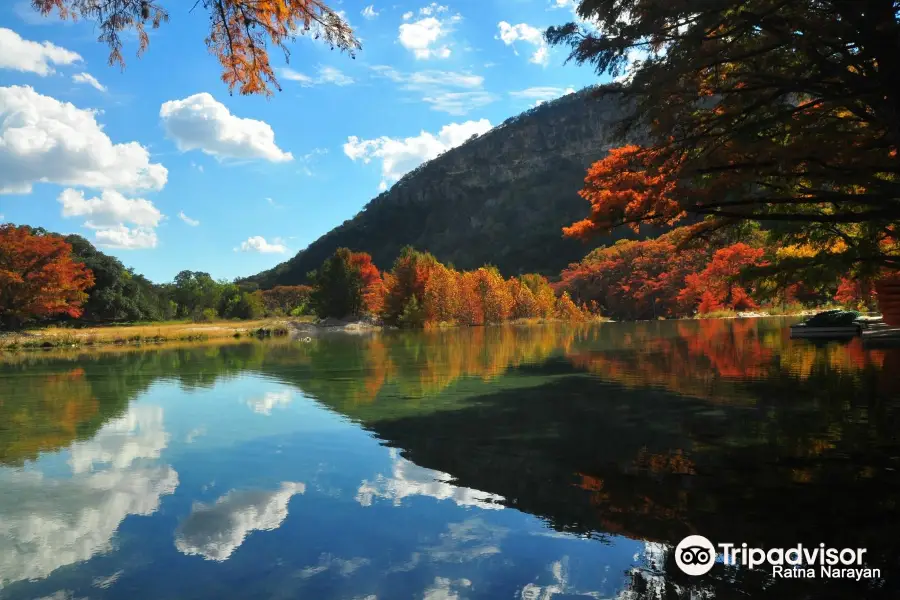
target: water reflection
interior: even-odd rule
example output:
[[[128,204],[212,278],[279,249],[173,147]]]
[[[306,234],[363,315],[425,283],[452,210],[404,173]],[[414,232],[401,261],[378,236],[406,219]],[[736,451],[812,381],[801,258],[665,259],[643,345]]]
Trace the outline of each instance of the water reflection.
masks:
[[[243,542],[247,535],[254,531],[271,531],[277,529],[288,515],[287,506],[292,496],[306,492],[304,483],[284,482],[278,491],[270,492],[255,490],[234,490],[219,498],[213,505],[195,504],[190,514],[181,524],[176,533],[175,546],[184,554],[201,556],[208,560],[225,561]]]
[[[279,342],[79,355],[20,355],[0,367],[0,583],[9,598],[123,596],[152,598],[184,595],[341,598],[641,598],[899,598],[900,546],[891,536],[900,503],[900,377],[900,350],[867,350],[858,342],[816,344],[788,339],[784,320],[724,320],[553,327],[503,327],[321,339],[307,344]],[[878,582],[772,580],[767,571],[715,568],[703,578],[688,578],[675,567],[670,547],[689,533],[768,547],[813,543],[868,548],[869,563],[883,570]]]
[[[179,482],[177,473],[167,465],[146,465],[139,459],[159,456],[168,439],[162,427],[162,411],[157,407],[141,407],[129,411],[122,417],[109,422],[100,429],[92,440],[72,444],[68,452],[72,477],[48,476],[38,470],[16,471],[0,469],[0,536],[3,550],[0,554],[0,584],[5,585],[16,581],[44,578],[60,567],[77,563],[111,550],[113,537],[123,520],[130,515],[151,515],[159,508],[162,496],[173,494]]]
[[[391,477],[380,475],[372,482],[364,479],[358,490],[356,500],[363,506],[371,506],[374,498],[385,498],[391,500],[395,506],[400,506],[404,498],[418,495],[431,497],[440,500],[450,499],[459,506],[473,506],[485,509],[498,509],[503,508],[501,496],[469,488],[452,485],[453,475],[421,467],[397,455],[393,449],[390,454],[393,461]]]

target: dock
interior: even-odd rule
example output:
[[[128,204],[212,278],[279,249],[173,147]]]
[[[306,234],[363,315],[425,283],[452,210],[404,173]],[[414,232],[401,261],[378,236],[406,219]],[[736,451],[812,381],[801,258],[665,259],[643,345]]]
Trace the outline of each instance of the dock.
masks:
[[[892,326],[883,323],[874,323],[863,329],[860,334],[865,346],[870,347],[900,347],[900,327]]]
[[[825,338],[834,339],[851,338],[861,335],[862,328],[859,324],[855,324],[843,326],[825,326],[811,327],[804,324],[798,324],[790,327],[791,337],[803,339],[806,338]]]

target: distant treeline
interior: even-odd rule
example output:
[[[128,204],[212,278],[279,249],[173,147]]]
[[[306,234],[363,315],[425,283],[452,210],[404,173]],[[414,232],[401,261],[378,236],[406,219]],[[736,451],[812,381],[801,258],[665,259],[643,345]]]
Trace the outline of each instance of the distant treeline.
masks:
[[[340,249],[318,269],[308,275],[313,285],[278,286],[261,291],[256,283],[217,281],[207,272],[181,271],[171,283],[155,284],[77,235],[61,236],[36,227],[0,225],[0,323],[9,330],[30,323],[68,321],[91,323],[136,322],[178,320],[250,319],[315,314],[321,317],[382,319],[388,324],[415,327],[437,324],[477,325],[521,318],[584,320],[589,316],[586,307],[577,307],[565,293],[557,297],[546,278],[534,274],[505,280],[496,268],[486,267],[462,273],[440,263],[431,255],[404,248],[392,271],[381,274],[368,254]]]
[[[65,320],[96,323],[174,320],[252,319],[313,314],[325,318],[367,318],[398,326],[480,325],[522,319],[581,321],[601,315],[619,320],[674,318],[765,308],[821,306],[833,302],[859,308],[875,306],[871,279],[844,276],[824,267],[818,280],[807,274],[801,282],[784,265],[793,258],[816,250],[810,245],[768,245],[768,234],[751,224],[736,237],[715,231],[699,243],[687,226],[650,240],[625,240],[591,251],[585,258],[563,270],[555,283],[536,273],[505,278],[496,267],[488,265],[472,270],[457,270],[429,253],[405,247],[388,271],[381,272],[368,253],[341,248],[305,277],[308,285],[287,285],[261,291],[255,281],[218,281],[206,272],[181,271],[171,283],[154,284],[77,235],[61,236],[40,229],[8,224],[0,226],[0,322],[6,328],[16,328],[28,323]]]

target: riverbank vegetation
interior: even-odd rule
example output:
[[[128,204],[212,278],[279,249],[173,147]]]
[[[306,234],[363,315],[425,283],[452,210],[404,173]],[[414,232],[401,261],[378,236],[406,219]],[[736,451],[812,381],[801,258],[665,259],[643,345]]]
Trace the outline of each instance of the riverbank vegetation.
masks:
[[[174,340],[247,333],[253,327],[216,322],[305,317],[365,319],[390,326],[414,328],[495,324],[510,321],[584,321],[604,317],[633,320],[731,314],[746,311],[785,313],[837,301],[853,307],[871,306],[873,293],[863,280],[842,279],[833,275],[818,284],[797,283],[763,271],[786,253],[803,253],[803,248],[768,245],[768,233],[758,228],[744,228],[740,243],[719,230],[698,245],[687,228],[680,228],[653,240],[623,241],[593,250],[581,262],[570,265],[553,283],[539,273],[505,277],[492,265],[466,271],[442,263],[432,254],[406,247],[388,271],[382,272],[367,253],[340,248],[307,278],[310,285],[279,286],[261,291],[254,283],[218,281],[205,272],[181,271],[170,284],[154,284],[75,234],[64,238],[38,228],[8,224],[0,226],[0,322],[6,330],[19,330],[28,325],[54,325],[60,331],[20,343],[57,345],[68,340],[120,343],[124,340]],[[86,327],[141,323],[145,330],[70,333]],[[154,332],[157,322],[171,322],[166,333]],[[196,323],[207,323],[212,326],[198,329]]]
[[[743,304],[777,291],[789,299],[827,290],[837,301],[871,305],[873,280],[900,272],[900,131],[898,127],[895,49],[898,38],[896,6],[890,2],[875,2],[862,11],[855,2],[741,2],[734,0],[703,4],[650,0],[581,0],[575,10],[582,21],[548,29],[547,42],[571,47],[570,61],[594,66],[599,75],[627,79],[627,83],[599,87],[597,95],[633,107],[618,129],[619,146],[590,167],[581,196],[590,203],[590,214],[565,229],[565,235],[587,240],[617,229],[686,226],[679,244],[667,236],[591,255],[575,270],[600,272],[601,285],[612,278],[603,271],[608,264],[631,264],[640,270],[643,251],[653,255],[654,285],[640,284],[639,313],[663,294],[662,313],[678,312],[682,301],[699,293],[701,311],[716,305]],[[690,252],[665,260],[669,249],[690,247],[690,241],[708,245],[718,237],[731,246],[716,250],[708,267],[685,276],[684,296],[674,291],[672,279],[659,265],[681,270],[695,258]],[[756,279],[751,287],[723,287],[723,275],[739,266]],[[574,285],[583,287],[581,274],[569,274]],[[765,252],[731,245],[742,241]]]

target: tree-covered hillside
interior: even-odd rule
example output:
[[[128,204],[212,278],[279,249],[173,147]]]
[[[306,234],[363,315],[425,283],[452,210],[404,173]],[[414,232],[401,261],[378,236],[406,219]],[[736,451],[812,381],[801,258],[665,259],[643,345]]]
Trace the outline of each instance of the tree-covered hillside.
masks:
[[[370,253],[377,265],[390,265],[406,244],[434,254],[441,261],[466,270],[492,263],[507,275],[537,271],[552,276],[590,251],[583,243],[562,237],[561,228],[583,217],[589,205],[576,193],[583,187],[586,168],[621,141],[612,138],[613,125],[623,117],[623,107],[616,101],[597,99],[590,88],[541,105],[511,119],[408,173],[392,188],[373,199],[356,216],[326,234],[291,259],[270,270],[248,278],[263,287],[303,283],[308,272],[319,267],[339,246]],[[594,246],[610,242],[613,238],[595,240]]]

